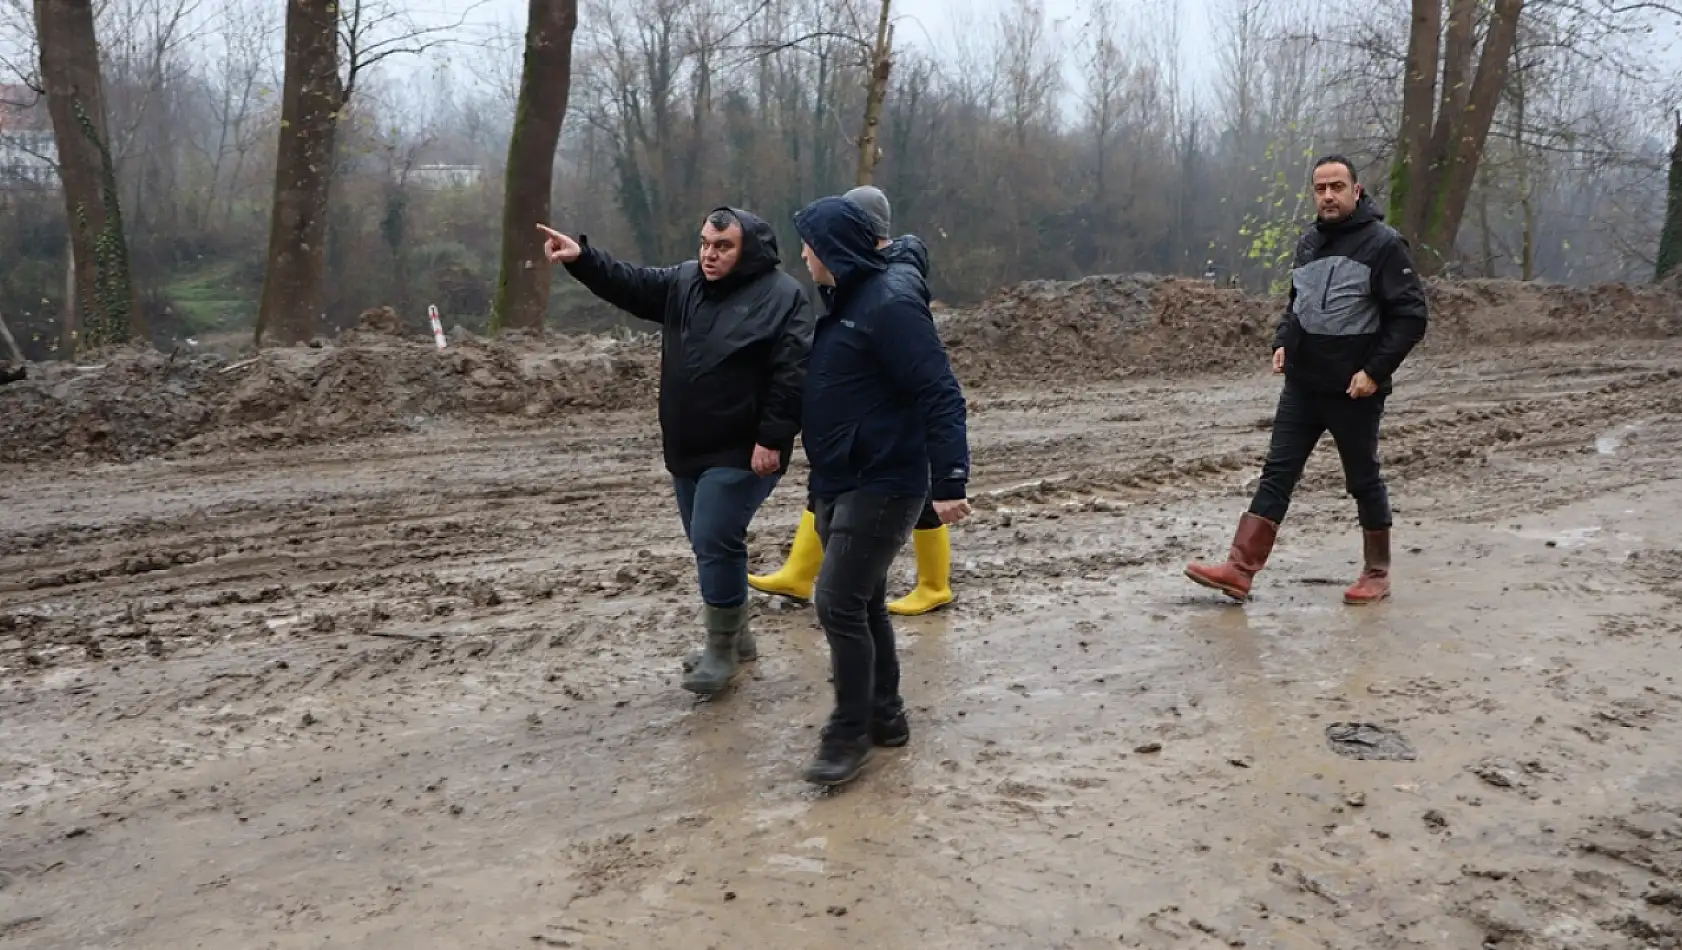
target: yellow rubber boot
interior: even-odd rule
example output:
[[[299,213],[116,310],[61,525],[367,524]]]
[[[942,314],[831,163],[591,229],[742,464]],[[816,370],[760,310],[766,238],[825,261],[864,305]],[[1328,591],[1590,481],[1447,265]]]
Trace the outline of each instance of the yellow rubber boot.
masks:
[[[747,580],[751,587],[764,593],[775,594],[803,601],[811,601],[816,580],[823,561],[823,547],[816,528],[815,515],[807,510],[802,516],[787,562],[775,573],[765,576],[749,574]]]
[[[949,528],[943,525],[937,528],[916,530],[913,534],[914,549],[918,576],[917,587],[904,598],[888,604],[889,611],[895,615],[910,616],[925,614],[952,602],[953,598],[950,587],[950,569],[951,553]]]

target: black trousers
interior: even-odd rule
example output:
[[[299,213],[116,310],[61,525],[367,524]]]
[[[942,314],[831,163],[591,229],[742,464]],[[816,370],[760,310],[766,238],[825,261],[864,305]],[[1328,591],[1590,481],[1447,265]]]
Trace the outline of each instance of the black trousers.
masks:
[[[899,691],[899,668],[894,633],[886,606],[886,578],[895,557],[911,533],[925,499],[850,492],[830,501],[818,500],[814,511],[818,533],[824,545],[824,561],[815,586],[814,605],[831,651],[835,704],[828,728],[829,733],[852,738],[867,736],[872,717],[885,720],[897,715],[903,706]]]
[[[1378,455],[1379,432],[1385,399],[1383,393],[1356,400],[1344,394],[1315,392],[1288,380],[1282,390],[1273,423],[1270,449],[1249,511],[1277,523],[1284,521],[1293,493],[1308,460],[1322,436],[1330,431],[1341,458],[1348,494],[1356,500],[1361,526],[1368,530],[1389,529],[1392,519],[1390,505]]]
[[[915,529],[920,531],[938,528],[942,526],[940,517],[933,507],[932,496],[926,499],[921,512],[915,525]],[[815,514],[815,507],[813,502],[809,500],[806,510]]]

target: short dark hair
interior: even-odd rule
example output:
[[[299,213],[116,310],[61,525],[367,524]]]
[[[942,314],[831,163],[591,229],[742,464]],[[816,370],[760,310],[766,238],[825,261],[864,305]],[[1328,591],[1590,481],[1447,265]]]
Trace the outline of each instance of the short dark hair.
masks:
[[[1355,166],[1351,160],[1342,154],[1333,153],[1319,158],[1315,161],[1314,170],[1330,164],[1341,164],[1347,169],[1352,185],[1359,182],[1358,173]]]
[[[705,221],[718,231],[728,230],[731,226],[740,224],[738,217],[728,209],[720,208],[710,213]]]

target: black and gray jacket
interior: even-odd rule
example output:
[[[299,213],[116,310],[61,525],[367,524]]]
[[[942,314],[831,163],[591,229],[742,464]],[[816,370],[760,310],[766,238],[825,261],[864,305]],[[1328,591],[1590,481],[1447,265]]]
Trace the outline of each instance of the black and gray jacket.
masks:
[[[1382,220],[1383,216],[1371,199],[1363,195],[1350,217],[1331,223],[1318,222],[1305,231],[1296,248],[1288,308],[1275,333],[1274,348],[1285,348],[1287,377],[1300,385],[1326,392],[1345,392],[1356,372],[1365,370],[1385,394],[1391,390],[1391,376],[1426,332],[1428,318],[1425,291],[1414,267],[1406,240]]]
[[[675,476],[696,477],[710,467],[749,468],[755,445],[778,450],[785,470],[800,425],[802,396],[816,318],[802,286],[782,269],[775,234],[768,223],[744,210],[729,209],[742,224],[743,246],[733,272],[716,281],[707,280],[694,260],[672,267],[639,267],[615,260],[580,236],[583,254],[565,268],[595,295],[639,318],[663,325],[659,412],[666,468]]]

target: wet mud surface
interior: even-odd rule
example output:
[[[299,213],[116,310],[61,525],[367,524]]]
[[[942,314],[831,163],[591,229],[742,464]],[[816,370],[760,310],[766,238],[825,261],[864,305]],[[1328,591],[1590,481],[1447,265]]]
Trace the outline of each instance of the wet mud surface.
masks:
[[[914,737],[837,794],[811,790],[798,776],[828,706],[827,652],[810,610],[773,600],[758,604],[761,659],[725,698],[701,703],[678,688],[679,665],[699,631],[693,570],[659,463],[652,409],[556,412],[553,423],[515,432],[431,419],[375,439],[117,462],[39,462],[0,470],[0,947],[313,947],[1270,948],[1637,948],[1682,946],[1682,517],[1682,342],[1428,352],[1410,364],[1392,400],[1384,450],[1396,511],[1396,597],[1374,608],[1342,606],[1361,543],[1329,441],[1313,462],[1254,602],[1237,608],[1180,576],[1186,559],[1221,556],[1259,466],[1278,382],[1260,370],[1057,389],[995,382],[971,388],[978,516],[954,531],[954,606],[898,625]],[[756,570],[779,563],[802,503],[797,469],[762,511],[751,546]],[[1413,756],[1360,757],[1334,749],[1333,736],[1386,748],[1391,733]],[[912,581],[908,553],[895,571],[895,593]]]

